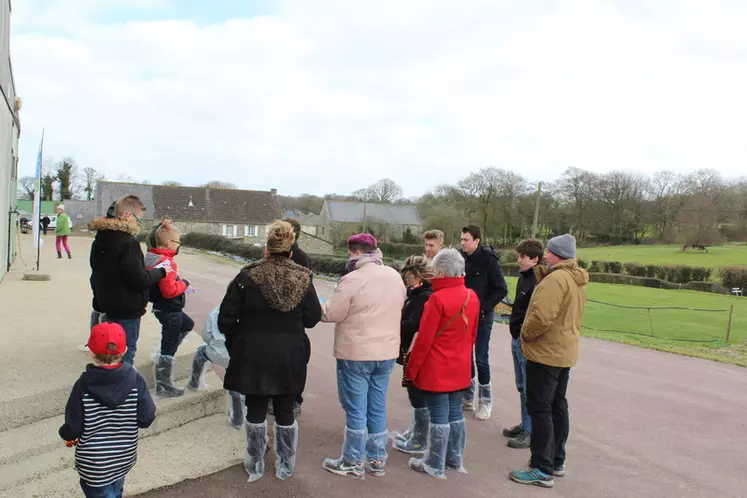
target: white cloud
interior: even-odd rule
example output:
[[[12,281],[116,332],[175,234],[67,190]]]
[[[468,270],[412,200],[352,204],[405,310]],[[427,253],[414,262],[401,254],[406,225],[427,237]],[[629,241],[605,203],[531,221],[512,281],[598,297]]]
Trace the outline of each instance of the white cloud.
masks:
[[[684,172],[711,166],[730,176],[742,172],[747,155],[743,138],[747,129],[747,38],[742,35],[747,13],[738,2],[543,2],[502,2],[476,0],[466,3],[421,0],[368,2],[288,0],[278,4],[274,14],[207,25],[189,20],[105,22],[104,2],[90,0],[46,1],[47,10],[33,11],[39,0],[14,10],[14,33],[11,46],[17,89],[23,100],[22,165],[32,172],[41,127],[46,128],[46,155],[68,155],[115,178],[121,174],[157,182],[173,178],[189,185],[219,178],[249,188],[277,188],[283,193],[349,192],[383,177],[395,178],[410,196],[488,164],[513,169],[532,179],[553,178],[569,165],[600,171],[618,168],[648,171],[666,169]],[[155,14],[169,5],[165,0],[138,0],[137,6]]]

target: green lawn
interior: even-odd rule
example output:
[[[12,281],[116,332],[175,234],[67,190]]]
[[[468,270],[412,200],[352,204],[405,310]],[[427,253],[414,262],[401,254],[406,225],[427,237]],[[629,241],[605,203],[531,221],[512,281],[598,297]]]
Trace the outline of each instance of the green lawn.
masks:
[[[627,306],[674,307],[729,310],[730,305],[734,305],[730,341],[728,345],[724,341],[728,320],[728,311],[712,312],[680,310],[653,310],[629,309],[588,302],[585,310],[583,335],[645,347],[747,366],[747,298],[705,293],[701,292],[652,289],[644,287],[595,283],[590,283],[586,297],[591,300]],[[515,291],[516,278],[507,278],[512,298]]]
[[[614,246],[579,249],[579,257],[587,261],[598,260],[645,263],[652,264],[676,264],[717,268],[728,266],[747,266],[747,244],[728,245],[708,247],[708,253],[690,250],[685,253],[681,252],[681,246],[669,245],[646,245]]]

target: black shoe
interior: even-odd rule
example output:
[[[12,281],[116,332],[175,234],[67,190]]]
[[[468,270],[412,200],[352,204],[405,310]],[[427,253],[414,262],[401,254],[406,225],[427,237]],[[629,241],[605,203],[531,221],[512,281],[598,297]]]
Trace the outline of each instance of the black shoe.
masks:
[[[67,253],[68,259],[72,259],[72,255],[71,253]]]
[[[518,449],[525,449],[530,447],[531,439],[531,434],[523,430],[519,435],[514,438],[510,439],[507,444],[509,448]]]
[[[509,438],[514,438],[520,435],[523,431],[523,430],[520,425],[519,425],[509,428],[503,429],[503,436]]]
[[[62,257],[61,252],[57,252],[57,259],[62,259]]]

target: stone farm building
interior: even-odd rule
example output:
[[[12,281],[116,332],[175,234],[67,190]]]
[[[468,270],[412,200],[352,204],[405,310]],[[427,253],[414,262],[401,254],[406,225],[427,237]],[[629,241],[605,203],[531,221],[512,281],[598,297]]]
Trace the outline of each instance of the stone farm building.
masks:
[[[247,243],[265,243],[267,225],[281,217],[282,212],[278,200],[276,190],[266,191],[240,190],[203,187],[166,186],[101,181],[96,185],[95,210],[97,216],[103,216],[112,202],[128,194],[138,195],[147,207],[143,222],[144,228],[148,229],[165,215],[169,215],[184,234],[194,232],[219,235],[242,240]]]
[[[330,241],[337,246],[353,234],[364,230],[364,218],[366,229],[382,240],[387,241],[401,240],[407,231],[416,237],[422,233],[422,222],[417,207],[413,205],[385,204],[342,201],[325,201],[320,216],[317,236]]]

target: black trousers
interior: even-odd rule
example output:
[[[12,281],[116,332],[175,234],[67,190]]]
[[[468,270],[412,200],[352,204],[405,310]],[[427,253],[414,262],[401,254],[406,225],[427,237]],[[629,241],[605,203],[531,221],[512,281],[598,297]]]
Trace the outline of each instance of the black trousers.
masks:
[[[538,469],[551,476],[553,469],[558,468],[564,464],[566,456],[565,448],[569,433],[569,417],[568,402],[566,396],[569,379],[570,368],[562,368],[543,365],[527,360],[526,369],[526,405],[528,413],[532,420],[531,447],[531,467]]]
[[[256,395],[245,395],[245,401],[247,412],[247,421],[254,424],[260,424],[266,420],[268,403],[272,398],[273,406],[273,410],[276,424],[283,426],[291,426],[294,422],[294,409],[295,395],[264,396]]]
[[[407,389],[409,399],[412,407],[416,409],[423,408],[427,407],[426,395],[420,390],[413,386],[408,386]]]

